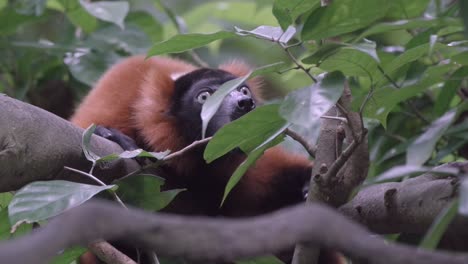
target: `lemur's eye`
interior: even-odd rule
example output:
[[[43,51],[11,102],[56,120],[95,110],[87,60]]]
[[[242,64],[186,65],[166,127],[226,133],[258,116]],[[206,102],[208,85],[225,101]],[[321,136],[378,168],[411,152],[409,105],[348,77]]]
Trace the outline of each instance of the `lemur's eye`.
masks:
[[[240,89],[239,87],[239,90],[242,94],[246,96],[251,97],[251,92],[248,87],[244,86],[243,85]]]
[[[207,99],[211,96],[211,93],[207,91],[204,91],[202,92],[197,95],[197,99],[198,103],[203,104],[205,103]]]

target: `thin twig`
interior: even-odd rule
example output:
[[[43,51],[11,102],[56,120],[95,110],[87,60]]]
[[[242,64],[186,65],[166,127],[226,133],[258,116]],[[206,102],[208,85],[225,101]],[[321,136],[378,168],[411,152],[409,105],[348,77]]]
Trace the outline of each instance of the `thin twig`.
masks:
[[[288,128],[288,129],[285,130],[285,134],[289,136],[293,139],[301,144],[306,150],[311,157],[315,157],[315,155],[316,147],[312,145],[309,144],[302,136],[297,133],[293,131]]]
[[[109,186],[91,174],[66,166],[63,167],[66,169],[75,172],[82,175],[86,176],[91,179],[92,179],[98,183],[102,186]],[[113,197],[115,201],[119,203],[122,207],[127,208],[127,207],[119,197],[114,190],[108,189],[110,190],[108,190]]]
[[[317,79],[310,73],[310,69],[306,69],[295,57],[291,52],[289,48],[292,46],[286,46],[283,44],[278,42],[279,44],[290,58],[298,68],[305,72],[314,83],[317,83]]]

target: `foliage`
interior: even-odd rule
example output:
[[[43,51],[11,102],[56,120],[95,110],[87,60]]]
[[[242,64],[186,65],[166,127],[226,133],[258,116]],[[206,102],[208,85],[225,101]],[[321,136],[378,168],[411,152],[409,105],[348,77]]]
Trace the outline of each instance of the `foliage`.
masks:
[[[353,96],[353,109],[363,113],[368,128],[371,166],[367,183],[400,179],[421,171],[427,171],[442,163],[465,160],[468,155],[466,100],[468,93],[468,43],[467,39],[468,9],[465,1],[395,0],[334,0],[329,6],[321,6],[319,0],[289,0],[209,2],[197,1],[198,5],[188,5],[189,1],[162,2],[146,0],[130,1],[29,0],[15,1],[0,1],[0,91],[60,113],[86,91],[109,66],[126,56],[144,53],[149,56],[157,54],[172,54],[190,59],[193,48],[207,62],[216,66],[220,52],[228,57],[238,55],[259,66],[270,65],[261,69],[272,86],[268,99],[278,98],[293,90],[285,99],[276,99],[276,103],[256,110],[220,130],[208,146],[205,157],[209,162],[237,147],[249,154],[249,158],[237,170],[226,188],[225,197],[245,171],[265,150],[283,140],[285,129],[290,126],[314,143],[322,115],[335,103],[342,91],[344,76],[349,81]],[[126,202],[151,210],[159,209],[168,203],[180,190],[164,194],[160,189],[161,183],[156,177],[141,176],[123,183],[117,192]],[[442,216],[424,239],[423,246],[435,247],[458,203],[466,215],[467,189],[462,187],[460,200],[445,211],[448,215]],[[83,145],[86,156],[95,164],[119,158],[144,157],[164,159],[168,153],[152,153],[141,151],[97,158],[90,150],[88,133]],[[214,96],[204,109],[204,122],[208,122],[219,101]],[[6,194],[0,197],[0,207],[4,214],[6,205],[18,209]],[[46,98],[54,102],[68,102],[64,105],[44,103],[36,98]],[[13,220],[27,220],[34,212],[31,207],[28,214]],[[52,195],[54,182],[42,191]],[[5,217],[0,217],[0,232],[6,226]],[[61,84],[49,90],[52,80]],[[227,85],[226,91],[235,89],[235,84]],[[139,189],[141,193],[131,192],[132,188]],[[79,187],[80,192],[89,187]],[[33,221],[46,219],[42,216]]]

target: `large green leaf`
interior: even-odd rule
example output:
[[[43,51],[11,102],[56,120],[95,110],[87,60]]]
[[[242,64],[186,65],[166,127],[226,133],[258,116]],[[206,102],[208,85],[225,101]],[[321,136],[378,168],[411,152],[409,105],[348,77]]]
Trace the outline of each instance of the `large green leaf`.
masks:
[[[124,27],[124,20],[129,10],[129,3],[126,1],[107,1],[89,2],[84,0],[80,0],[80,3],[82,6],[88,13],[101,20],[113,23],[117,25],[123,29]]]
[[[122,200],[126,203],[146,210],[157,211],[167,206],[175,197],[179,193],[185,189],[175,189],[161,192],[161,186],[164,185],[164,179],[153,175],[143,175],[134,175],[119,181],[118,186],[117,193]]]
[[[19,190],[15,195],[8,208],[10,221],[13,224],[24,221],[29,223],[44,220],[57,215],[68,209],[75,207],[83,203],[102,191],[112,188],[114,185],[100,186],[90,185],[60,180],[52,181],[41,181],[30,183]]]
[[[434,121],[425,132],[416,139],[409,147],[407,151],[407,165],[421,165],[427,161],[431,156],[434,148],[437,142],[448,128],[452,124],[454,120],[456,115],[456,111],[450,111],[445,114],[441,117]]]
[[[274,104],[259,107],[240,118],[226,125],[219,130],[210,141],[207,146],[204,153],[204,157],[207,162],[211,162],[227,153],[237,147],[240,147],[244,152],[248,153],[260,145],[266,140],[280,131],[284,130],[288,123],[278,114],[279,105]]]
[[[276,0],[273,5],[272,11],[276,18],[282,29],[286,29],[290,25],[294,24],[294,23],[299,16],[307,12],[309,12],[319,7],[321,2],[318,0]]]
[[[351,32],[365,27],[371,24],[378,19],[382,18],[386,13],[389,6],[389,1],[385,0],[335,0],[330,5],[319,8],[310,14],[304,24],[302,32],[302,39],[305,40],[320,39],[327,38]]]
[[[425,235],[419,246],[426,249],[436,249],[439,242],[450,224],[457,214],[459,204],[457,198],[447,205],[445,209],[440,212]]]
[[[157,43],[151,48],[147,54],[147,56],[152,56],[164,54],[169,53],[180,53],[192,49],[196,48],[201,47],[214,41],[229,38],[237,36],[235,33],[226,31],[220,31],[210,34],[187,34],[177,35],[165,41]]]
[[[333,72],[327,74],[324,78],[317,83],[309,87],[294,91],[288,94],[281,105],[279,114],[291,123],[306,128],[312,134],[317,134],[320,127],[320,119],[330,108],[334,106],[342,94],[344,87],[345,78],[341,72]]]

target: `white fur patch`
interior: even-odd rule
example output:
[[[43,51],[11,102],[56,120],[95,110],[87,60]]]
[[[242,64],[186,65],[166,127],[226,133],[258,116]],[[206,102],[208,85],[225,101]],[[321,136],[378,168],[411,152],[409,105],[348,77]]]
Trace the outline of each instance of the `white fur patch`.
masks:
[[[170,76],[173,81],[177,80],[178,78],[188,73],[188,71],[186,72],[176,72],[171,74]]]

